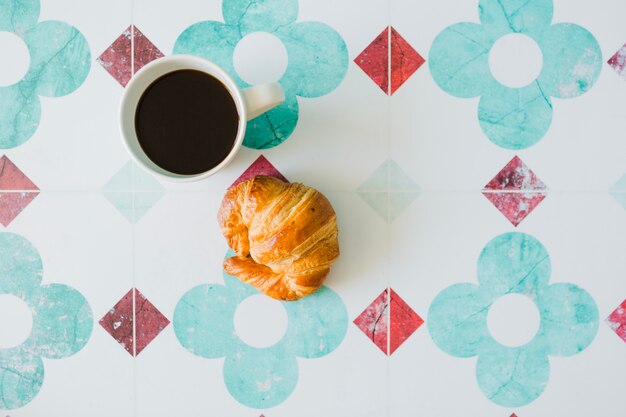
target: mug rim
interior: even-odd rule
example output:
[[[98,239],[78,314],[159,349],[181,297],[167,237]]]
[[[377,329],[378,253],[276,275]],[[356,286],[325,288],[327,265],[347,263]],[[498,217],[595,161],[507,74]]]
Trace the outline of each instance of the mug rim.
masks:
[[[206,179],[221,170],[231,162],[242,146],[246,130],[247,120],[247,114],[242,94],[238,86],[229,74],[216,64],[206,59],[197,56],[180,54],[165,56],[152,61],[144,66],[134,74],[127,84],[123,93],[118,112],[118,124],[123,143],[132,160],[149,173],[173,182],[192,182]],[[154,163],[143,150],[137,136],[134,121],[138,103],[148,87],[159,78],[169,73],[183,69],[188,69],[200,71],[217,78],[228,91],[234,101],[239,117],[237,134],[232,148],[226,157],[217,165],[206,171],[196,174],[181,174],[169,171]],[[146,74],[161,66],[165,67],[162,71],[158,71],[146,79]],[[137,84],[143,81],[146,85],[137,92]],[[168,68],[167,65],[178,64],[178,67]]]

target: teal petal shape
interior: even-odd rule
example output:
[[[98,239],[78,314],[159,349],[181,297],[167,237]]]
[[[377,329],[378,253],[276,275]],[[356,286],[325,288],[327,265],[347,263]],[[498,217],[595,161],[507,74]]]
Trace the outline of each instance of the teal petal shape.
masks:
[[[240,344],[236,350],[226,358],[224,365],[224,379],[226,386],[233,397],[246,406],[254,408],[268,408],[276,406],[286,400],[295,388],[298,378],[298,366],[295,356],[288,351],[282,342],[269,348],[259,349]]]
[[[542,37],[541,42],[544,65],[538,80],[546,95],[561,98],[574,98],[588,91],[599,78],[603,63],[601,48],[593,35],[585,29],[577,25],[564,23],[551,26]]]
[[[286,400],[294,390],[298,380],[298,366],[296,355],[308,358],[316,358],[329,354],[341,343],[345,336],[348,320],[347,311],[340,297],[327,287],[323,287],[317,292],[296,302],[282,302],[288,316],[288,327],[284,337],[272,346],[264,348],[252,347],[243,342],[235,332],[234,323],[235,312],[241,302],[249,296],[260,294],[258,290],[234,277],[223,273],[225,285],[211,284],[201,285],[191,289],[181,298],[176,307],[173,320],[175,333],[181,345],[194,354],[207,358],[227,357],[224,363],[224,382],[231,395],[242,404],[254,408],[267,408],[276,406]],[[233,250],[228,250],[225,258],[234,256]]]
[[[587,292],[573,284],[565,283],[556,283],[538,290],[536,301],[540,311],[541,318],[540,339],[546,354],[560,356],[570,356],[581,352],[588,347],[595,337],[598,329],[599,318],[598,309],[594,300]]]
[[[318,97],[328,93],[337,87],[345,76],[349,64],[347,48],[341,36],[332,28],[322,23],[316,22],[295,23],[298,10],[298,2],[294,0],[231,0],[222,2],[222,9],[225,22],[207,21],[197,23],[184,30],[176,41],[173,53],[178,54],[188,54],[203,57],[219,65],[230,75],[240,88],[250,87],[238,75],[234,68],[233,57],[234,50],[243,37],[254,32],[266,32],[276,35],[283,43],[288,53],[288,64],[284,75],[279,81],[285,92],[285,102],[279,106],[248,122],[243,145],[253,149],[268,149],[279,145],[293,133],[297,124],[299,108],[296,96],[309,97]]]
[[[5,232],[0,234],[0,294],[12,294],[26,300],[31,293],[40,285],[42,278],[42,273],[43,265],[38,251],[28,240],[17,234]]]
[[[0,149],[10,149],[18,146],[30,139],[36,130],[39,124],[41,113],[40,102],[38,96],[32,93],[32,87],[22,83],[19,83],[8,87],[0,88]]]
[[[469,98],[479,96],[497,83],[489,70],[489,53],[495,41],[485,30],[483,26],[473,23],[458,23],[443,30],[434,40],[429,53],[428,62],[432,76],[441,89],[452,95],[463,98]]]
[[[0,0],[0,9],[3,13],[0,13],[0,31],[6,31],[13,32],[21,36],[30,28],[36,24],[40,13],[40,0]]]
[[[236,82],[241,87],[248,86],[237,76],[233,62],[233,53],[237,44],[241,39],[241,34],[236,26],[228,26],[223,23],[214,21],[202,21],[190,26],[180,34],[175,43],[173,51],[174,54],[183,54],[199,56],[215,63],[227,72]]]
[[[547,285],[551,272],[550,258],[544,246],[535,238],[527,234],[513,232],[500,235],[490,241],[484,248],[480,255],[478,262],[477,276],[480,283],[494,298],[511,293],[533,295],[537,288]]]
[[[515,150],[528,148],[543,138],[549,130],[553,115],[551,97],[564,98],[574,98],[588,91],[598,79],[602,66],[602,56],[600,48],[593,35],[578,25],[567,23],[551,25],[554,10],[552,0],[480,0],[479,5],[480,24],[470,23],[458,23],[443,30],[432,44],[429,59],[430,70],[434,80],[444,91],[455,96],[465,98],[481,96],[478,113],[481,129],[492,142],[503,148]],[[489,55],[494,43],[504,36],[514,33],[520,33],[528,36],[538,43],[543,55],[543,66],[539,76],[534,82],[521,88],[509,88],[494,79],[489,66]]]
[[[207,358],[220,358],[230,353],[238,339],[235,334],[233,320],[234,313],[241,300],[237,297],[233,297],[233,293],[225,285],[207,284],[194,287],[183,296],[176,306],[173,319],[175,334],[181,345],[195,355]]]
[[[34,307],[33,328],[31,336],[25,345],[30,351],[47,358],[58,359],[70,356],[81,350],[85,346],[91,335],[93,324],[91,308],[82,294],[70,287],[60,284],[52,284],[45,286],[39,287],[37,291],[29,297],[30,305]]]
[[[478,286],[471,284],[456,284],[445,289],[436,296],[429,309],[427,322],[430,334],[433,340],[438,347],[449,354],[459,357],[469,357],[476,356],[484,345],[492,340],[487,328],[486,320],[488,311],[494,299],[487,292],[481,291]]]
[[[497,145],[506,149],[525,149],[535,144],[545,136],[552,122],[552,102],[537,81],[528,86],[516,89],[503,86],[494,87],[483,95],[479,103],[478,116],[481,128],[488,138]]]
[[[500,37],[509,33],[520,33],[530,35],[539,35],[550,25],[553,15],[553,0],[480,0],[479,7],[480,21],[489,31],[492,37]]]
[[[295,129],[298,119],[298,103],[294,94],[287,96],[284,103],[254,119],[248,121],[243,144],[248,148],[257,149],[267,149],[277,146],[289,137]]]
[[[79,292],[68,286],[60,284],[40,286],[42,277],[42,263],[39,253],[29,241],[19,235],[11,233],[0,233],[0,294],[11,294],[20,298],[27,303],[32,313],[33,325],[32,330],[26,341],[17,347],[9,349],[0,349],[0,409],[12,409],[22,407],[33,399],[39,391],[43,382],[44,372],[41,356],[56,359],[72,355],[84,347],[90,337],[93,324],[91,310],[86,300]]]
[[[285,340],[288,349],[298,356],[306,358],[317,358],[329,354],[344,340],[348,323],[348,317],[346,309],[340,297],[328,287],[323,286],[316,293],[293,302],[282,302],[288,314],[289,325]]]
[[[594,300],[588,293],[575,285],[567,283],[548,284],[550,272],[550,261],[545,247],[534,237],[521,233],[507,233],[496,237],[487,244],[480,255],[478,265],[478,286],[470,284],[456,284],[445,289],[436,296],[429,309],[428,320],[429,331],[434,341],[441,350],[458,357],[469,357],[478,355],[476,377],[483,394],[493,402],[504,407],[518,407],[525,406],[539,397],[548,383],[550,372],[549,355],[568,356],[581,352],[594,340],[598,327],[598,311]],[[494,301],[509,293],[524,294],[533,300],[539,309],[541,321],[539,330],[531,341],[519,347],[505,347],[492,338],[487,327],[487,314]]]
[[[63,22],[55,21],[46,21],[38,24],[24,34],[24,40],[29,47],[30,55],[30,68],[22,82],[28,85],[32,85],[32,90],[37,94],[52,97],[67,95],[77,89],[84,81],[90,69],[91,61],[91,56],[88,44],[83,35],[75,28]]]
[[[538,398],[544,390],[549,380],[550,366],[548,359],[542,352],[536,352],[522,348],[508,348],[494,343],[489,345],[490,349],[481,352],[476,365],[476,376],[479,386],[486,397],[496,404],[505,407],[520,407],[528,404]]]
[[[341,83],[347,71],[349,61],[347,48],[341,36],[333,29],[327,25],[319,22],[303,22],[288,26],[275,33],[280,38],[288,52],[288,66],[280,82],[285,90],[302,97],[317,97],[327,94],[332,91]]]
[[[227,25],[238,27],[241,36],[257,31],[262,31],[273,32],[280,28],[295,22],[298,12],[298,0],[231,0],[222,2],[222,11],[224,19]]]
[[[69,94],[78,88],[84,81],[90,69],[91,61],[90,49],[83,35],[75,28],[63,22],[57,21],[48,21],[37,23],[39,15],[39,0],[0,0],[0,31],[10,31],[21,37],[28,47],[30,58],[29,69],[23,79],[11,86],[0,88],[0,149],[9,149],[19,146],[31,138],[40,122],[41,110],[38,95],[54,97]]]
[[[0,349],[0,409],[10,410],[22,407],[34,399],[39,392],[43,383],[44,375],[44,369],[42,361],[39,356],[31,354],[20,348],[12,349]]]

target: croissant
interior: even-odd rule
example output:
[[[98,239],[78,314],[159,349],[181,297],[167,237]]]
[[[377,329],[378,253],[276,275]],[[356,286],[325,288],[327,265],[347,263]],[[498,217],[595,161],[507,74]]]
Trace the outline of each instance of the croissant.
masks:
[[[330,265],[339,257],[338,232],[335,212],[326,197],[317,190],[299,183],[286,183],[274,177],[256,176],[229,189],[223,199],[218,215],[218,221],[222,232],[236,256],[226,259],[223,265],[226,272],[253,286],[270,297],[280,300],[292,301],[311,294],[321,287],[330,270]]]

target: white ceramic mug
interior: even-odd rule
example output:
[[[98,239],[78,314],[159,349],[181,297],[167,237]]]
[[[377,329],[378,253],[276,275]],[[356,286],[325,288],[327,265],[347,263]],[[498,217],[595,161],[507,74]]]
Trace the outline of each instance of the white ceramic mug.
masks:
[[[282,87],[277,83],[264,84],[244,89],[240,89],[228,74],[216,64],[199,57],[186,55],[172,55],[155,60],[146,65],[133,76],[127,85],[123,95],[119,112],[119,120],[122,138],[126,148],[135,162],[148,171],[164,179],[180,182],[188,182],[204,179],[216,173],[230,163],[242,145],[245,134],[247,121],[258,116],[284,102],[284,93]],[[144,152],[139,142],[135,127],[135,115],[138,103],[146,89],[156,80],[162,76],[171,72],[186,69],[201,71],[212,76],[220,81],[229,92],[236,106],[239,118],[237,133],[234,145],[227,157],[216,166],[207,171],[198,174],[188,175],[179,174],[168,171],[155,164]]]

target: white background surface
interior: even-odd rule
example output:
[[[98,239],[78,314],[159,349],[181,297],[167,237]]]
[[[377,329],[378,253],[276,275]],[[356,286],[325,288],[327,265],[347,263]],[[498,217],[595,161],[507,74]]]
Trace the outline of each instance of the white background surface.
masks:
[[[45,282],[71,284],[88,299],[96,322],[133,286],[138,288],[170,321],[179,298],[194,285],[221,281],[221,263],[227,248],[214,219],[224,190],[262,153],[288,178],[322,189],[336,209],[341,233],[341,255],[327,283],[344,301],[351,321],[389,285],[424,319],[434,296],[456,282],[475,282],[477,257],[489,239],[513,229],[532,234],[544,244],[552,259],[552,282],[568,281],[580,286],[593,295],[603,321],[626,296],[626,213],[607,192],[626,170],[626,84],[606,63],[593,90],[574,100],[554,100],[554,120],[547,137],[531,148],[514,153],[492,144],[478,127],[477,99],[462,100],[445,94],[433,81],[425,63],[390,99],[351,61],[343,83],[333,92],[317,99],[301,99],[298,126],[290,138],[278,147],[260,152],[244,148],[233,164],[209,181],[193,184],[162,184],[170,191],[135,225],[131,225],[101,196],[100,189],[127,161],[116,126],[117,107],[123,89],[95,60],[132,22],[164,53],[169,55],[180,32],[200,20],[222,20],[219,0],[113,0],[105,2],[70,0],[43,1],[40,20],[59,19],[76,26],[89,41],[93,66],[83,86],[67,97],[42,100],[42,119],[36,134],[22,146],[5,152],[43,191],[7,229],[27,237],[42,254]],[[552,359],[549,385],[537,401],[513,411],[490,403],[479,390],[475,376],[475,359],[455,359],[436,348],[425,324],[388,358],[350,322],[344,342],[331,355],[315,360],[299,359],[299,379],[295,391],[284,403],[270,410],[254,410],[241,405],[227,392],[222,375],[223,359],[208,360],[192,355],[179,344],[170,324],[135,360],[96,323],[88,346],[69,359],[45,361],[45,381],[40,393],[28,406],[8,413],[12,416],[183,416],[350,417],[460,416],[507,417],[514,411],[519,417],[623,417],[624,411],[626,345],[601,321],[595,341],[581,355]],[[352,61],[389,23],[426,59],[434,37],[449,24],[478,20],[477,1],[457,0],[300,0],[299,21],[317,20],[329,24],[344,37]],[[515,154],[519,156],[550,189],[548,197],[515,229],[479,191]],[[389,156],[423,189],[420,197],[389,226],[357,196],[355,189]],[[622,0],[555,0],[555,22],[571,21],[586,27],[600,42],[605,62],[626,40],[626,3]]]

